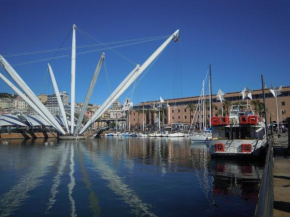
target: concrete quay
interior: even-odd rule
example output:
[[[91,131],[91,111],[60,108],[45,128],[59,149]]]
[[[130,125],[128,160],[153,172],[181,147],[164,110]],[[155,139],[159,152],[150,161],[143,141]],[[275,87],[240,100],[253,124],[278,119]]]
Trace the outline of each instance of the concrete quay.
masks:
[[[290,217],[290,151],[288,143],[288,133],[282,133],[280,138],[277,137],[277,135],[274,135],[274,165],[273,172],[274,192],[274,217]]]

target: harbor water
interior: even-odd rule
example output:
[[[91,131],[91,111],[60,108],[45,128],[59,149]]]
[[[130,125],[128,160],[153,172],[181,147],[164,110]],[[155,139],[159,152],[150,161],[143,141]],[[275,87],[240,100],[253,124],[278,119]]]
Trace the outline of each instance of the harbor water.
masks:
[[[107,216],[172,216],[176,217],[189,216],[253,216],[255,211],[264,163],[259,161],[212,159],[205,144],[194,144],[187,138],[116,138],[112,137],[74,141],[37,139],[33,140],[0,140],[0,216]]]

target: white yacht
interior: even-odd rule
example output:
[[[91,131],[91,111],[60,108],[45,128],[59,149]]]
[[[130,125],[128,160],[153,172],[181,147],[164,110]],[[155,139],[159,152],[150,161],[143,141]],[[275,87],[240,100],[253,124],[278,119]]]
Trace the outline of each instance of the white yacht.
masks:
[[[212,139],[209,143],[209,148],[212,156],[259,156],[267,144],[265,124],[263,120],[251,111],[241,111],[241,105],[231,106],[230,116],[218,117],[212,117],[211,121],[212,125]]]

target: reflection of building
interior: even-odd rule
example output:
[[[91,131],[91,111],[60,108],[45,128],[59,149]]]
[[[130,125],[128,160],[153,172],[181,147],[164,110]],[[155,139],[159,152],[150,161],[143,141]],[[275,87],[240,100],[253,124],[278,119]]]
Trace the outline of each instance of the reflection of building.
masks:
[[[191,97],[165,100],[165,106],[163,105],[161,109],[161,123],[163,123],[163,126],[172,126],[173,123],[178,124],[184,124],[191,125],[195,110],[196,109],[190,109],[190,105],[194,105],[196,107],[198,104],[199,97],[198,96],[194,97]],[[130,113],[130,124],[135,125],[142,124],[143,117],[143,113],[142,111],[144,106],[145,112],[144,117],[146,125],[153,124],[157,124],[154,121],[158,115],[158,107],[159,101],[150,101],[148,102],[143,102],[138,105],[134,106]],[[279,120],[286,120],[287,117],[290,117],[290,86],[284,87],[281,92],[282,94],[278,96]],[[267,112],[267,120],[269,124],[270,114],[272,121],[276,121],[276,108],[275,99],[269,89],[266,89],[265,92]],[[242,96],[240,92],[232,92],[224,95],[224,99],[231,102],[232,104],[240,102],[241,103],[246,103],[246,100],[242,100]],[[213,115],[217,116],[221,115],[221,103],[217,99],[217,95],[212,95],[213,103]],[[252,92],[253,100],[258,100],[263,103],[263,97],[262,90],[255,90]],[[209,123],[209,105],[210,104],[206,103],[206,111],[207,123]],[[195,119],[198,123],[198,119],[203,115],[197,113]],[[207,101],[209,100],[209,96],[204,96]],[[248,102],[250,105],[252,100],[249,99]],[[226,113],[227,108],[222,108]],[[253,106],[250,107],[254,110]]]

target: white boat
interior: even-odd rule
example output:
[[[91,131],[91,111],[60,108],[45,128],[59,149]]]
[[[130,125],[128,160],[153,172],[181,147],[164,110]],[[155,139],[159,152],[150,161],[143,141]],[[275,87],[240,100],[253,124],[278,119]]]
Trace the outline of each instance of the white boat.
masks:
[[[183,137],[186,135],[184,133],[178,132],[174,132],[176,133],[172,133],[168,134],[168,137],[172,137],[170,138],[175,137]]]
[[[162,134],[158,132],[155,132],[148,134],[148,137],[161,137]]]
[[[148,134],[140,133],[138,133],[137,136],[140,137],[148,137]]]
[[[230,116],[218,117],[213,117],[211,121],[213,130],[212,131],[212,139],[209,143],[210,152],[212,156],[259,156],[262,154],[262,150],[266,147],[267,143],[266,134],[266,127],[264,121],[256,115],[251,111],[246,112],[242,112],[239,105],[237,106],[231,106]]]
[[[209,129],[206,128],[207,124],[206,117],[206,112],[205,114],[206,109],[205,100],[205,81],[203,81],[202,91],[200,96],[198,104],[195,111],[193,120],[195,120],[197,113],[199,114],[199,129],[200,130],[196,131],[194,126],[192,132],[189,133],[189,137],[191,141],[196,143],[202,142],[202,143],[206,142],[207,143],[212,137],[212,133],[210,128]],[[210,119],[212,114],[211,109],[212,105],[211,98],[211,88],[210,88],[209,93],[210,113],[209,111]],[[209,87],[212,87],[211,86],[211,69],[210,67]],[[211,123],[209,123],[209,125],[211,128]],[[195,126],[195,124],[192,125]]]
[[[208,129],[203,132],[195,132],[189,135],[190,140],[193,142],[200,142],[204,143],[205,141],[205,143],[212,139],[212,130],[210,129]]]

